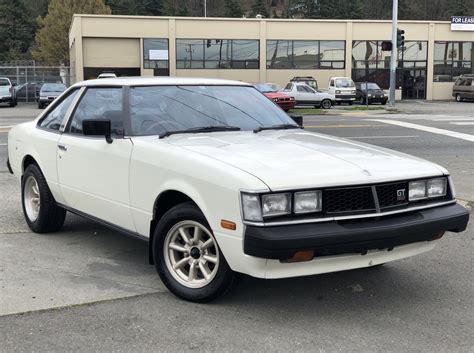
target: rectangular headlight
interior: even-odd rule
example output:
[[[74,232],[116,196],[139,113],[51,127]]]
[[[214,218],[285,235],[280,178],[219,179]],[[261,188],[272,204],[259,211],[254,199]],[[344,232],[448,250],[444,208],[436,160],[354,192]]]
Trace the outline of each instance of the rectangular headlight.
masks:
[[[265,216],[270,216],[285,215],[291,213],[291,193],[279,193],[277,194],[270,194],[262,196],[262,214],[265,218]]]
[[[242,193],[241,197],[242,203],[243,219],[251,221],[262,221],[262,215],[260,203],[260,199],[259,195],[248,194]]]
[[[420,180],[416,181],[413,181],[409,182],[409,201],[414,201],[424,199],[426,198],[426,180]]]
[[[444,178],[441,178],[431,179],[427,181],[427,196],[430,197],[437,197],[446,195],[447,183],[447,179],[443,177]]]
[[[297,192],[294,195],[294,213],[301,213],[318,212],[322,210],[322,192],[318,190],[319,191]]]

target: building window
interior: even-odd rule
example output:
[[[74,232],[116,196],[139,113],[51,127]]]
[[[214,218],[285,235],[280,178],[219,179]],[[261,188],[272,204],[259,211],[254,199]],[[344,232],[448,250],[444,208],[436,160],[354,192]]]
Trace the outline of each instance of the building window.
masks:
[[[451,82],[456,80],[462,74],[474,74],[474,42],[435,42],[434,59],[434,72],[433,81],[440,82]]]
[[[167,69],[169,60],[168,43],[168,39],[143,39],[143,49],[144,69]]]
[[[266,49],[267,55],[267,69],[343,69],[345,66],[345,41],[328,41],[306,40],[268,40]]]
[[[383,41],[354,41],[352,51],[352,77],[355,82],[376,82],[381,88],[388,89],[390,80],[390,66],[391,52],[383,51],[381,47]],[[404,47],[398,51],[397,86],[402,88],[406,94],[406,98],[419,98],[425,94],[425,82],[427,62],[427,41],[406,41]],[[416,91],[412,89],[411,86],[416,87]]]
[[[259,40],[240,40],[202,39],[176,39],[176,65],[178,69],[259,69]]]

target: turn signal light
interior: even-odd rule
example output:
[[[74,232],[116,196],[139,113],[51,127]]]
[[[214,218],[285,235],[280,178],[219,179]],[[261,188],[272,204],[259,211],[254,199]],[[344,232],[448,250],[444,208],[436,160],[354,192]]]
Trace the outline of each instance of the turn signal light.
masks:
[[[226,220],[221,220],[221,227],[227,229],[232,230],[236,230],[236,224],[233,222]]]

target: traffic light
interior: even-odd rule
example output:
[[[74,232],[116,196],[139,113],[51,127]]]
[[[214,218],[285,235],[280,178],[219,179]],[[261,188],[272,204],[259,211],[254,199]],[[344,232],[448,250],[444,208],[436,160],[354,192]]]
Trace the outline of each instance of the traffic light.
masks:
[[[383,41],[381,44],[381,50],[384,51],[392,51],[392,42],[390,41]]]
[[[401,29],[398,29],[397,27],[397,47],[399,48],[404,46],[404,45],[405,35],[404,37],[405,31]]]

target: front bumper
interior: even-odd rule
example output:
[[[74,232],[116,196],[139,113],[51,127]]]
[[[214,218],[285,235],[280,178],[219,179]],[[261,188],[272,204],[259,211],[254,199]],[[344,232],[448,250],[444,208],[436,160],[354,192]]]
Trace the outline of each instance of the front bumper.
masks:
[[[469,218],[468,210],[457,204],[450,205],[390,216],[371,219],[361,219],[346,221],[336,221],[324,223],[301,224],[267,227],[247,226],[245,231],[244,246],[244,254],[260,258],[284,260],[291,258],[297,251],[312,250],[316,256],[356,253],[363,253],[375,249],[390,249],[397,246],[418,242],[435,240],[441,236],[444,231],[461,232],[466,229]]]
[[[57,97],[40,97],[38,100],[39,103],[48,104],[54,101]]]
[[[285,110],[294,108],[296,103],[296,101],[279,101],[275,103],[281,107],[281,108]]]
[[[4,97],[0,97],[0,103],[9,103],[13,101],[13,97],[9,96],[2,96]]]
[[[388,101],[388,97],[383,96],[381,97],[375,97],[373,96],[368,98],[370,104],[371,103],[386,103]]]
[[[351,95],[345,94],[336,94],[335,96],[335,100],[339,102],[340,101],[344,102],[349,101],[355,101],[356,97],[356,95],[355,94]]]

